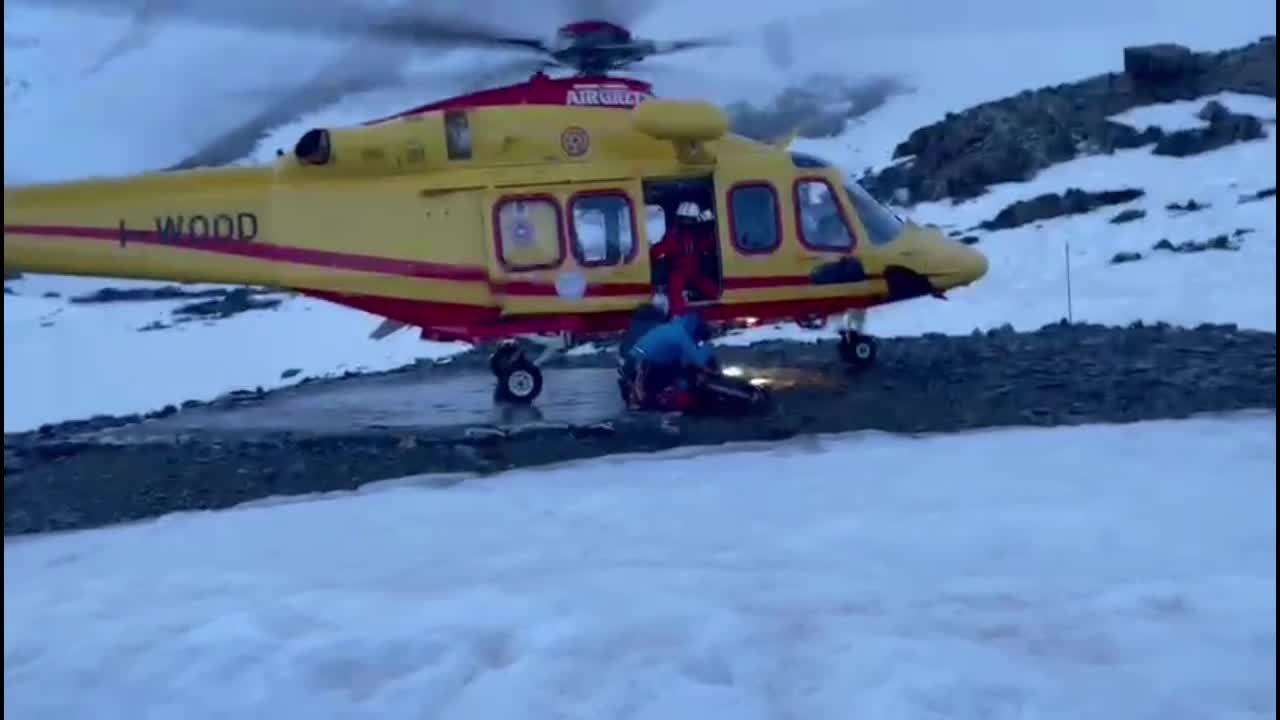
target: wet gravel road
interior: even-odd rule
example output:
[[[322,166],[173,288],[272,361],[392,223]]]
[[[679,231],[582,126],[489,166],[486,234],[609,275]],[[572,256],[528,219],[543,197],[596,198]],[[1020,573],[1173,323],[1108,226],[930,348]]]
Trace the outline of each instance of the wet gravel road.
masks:
[[[494,376],[469,366],[462,368],[439,368],[351,378],[342,381],[318,383],[192,408],[150,421],[89,433],[85,436],[122,442],[144,442],[196,435],[242,437],[281,432],[321,434],[348,433],[361,430],[382,431],[424,431],[463,427],[520,425],[547,420],[576,424],[606,421],[624,409],[613,382],[616,372],[613,368],[565,367],[548,371],[543,393],[533,407],[494,402]]]
[[[882,341],[880,366],[866,373],[850,374],[836,360],[833,344],[770,343],[722,350],[722,360],[774,378],[778,409],[770,416],[746,421],[624,414],[617,401],[610,354],[561,359],[547,374],[547,390],[536,409],[494,409],[485,357],[472,353],[445,364],[345,380],[318,382],[278,392],[243,394],[140,423],[104,418],[5,437],[5,535],[105,525],[182,510],[222,508],[263,497],[350,489],[372,481],[422,473],[485,473],[605,454],[866,429],[900,432],[944,432],[1005,425],[1053,425],[1184,417],[1199,413],[1276,408],[1275,334],[1215,325],[1183,330],[1162,326],[1107,327],[1053,325],[1032,333],[998,331],[961,337],[933,336]]]

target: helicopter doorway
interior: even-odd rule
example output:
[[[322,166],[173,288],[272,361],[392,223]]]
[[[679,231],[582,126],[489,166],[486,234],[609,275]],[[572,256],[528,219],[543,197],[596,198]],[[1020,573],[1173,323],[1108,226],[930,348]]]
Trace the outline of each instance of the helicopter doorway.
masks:
[[[644,181],[645,216],[652,284],[655,292],[666,295],[673,309],[717,302],[722,294],[723,278],[713,178],[704,177]]]

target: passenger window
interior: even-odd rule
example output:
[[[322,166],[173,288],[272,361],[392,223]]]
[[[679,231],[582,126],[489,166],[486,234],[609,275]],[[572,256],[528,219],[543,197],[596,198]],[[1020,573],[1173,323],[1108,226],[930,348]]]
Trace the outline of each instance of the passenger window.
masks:
[[[749,254],[769,253],[778,248],[781,241],[777,195],[772,186],[761,181],[737,185],[729,192],[730,226],[734,244],[739,251]]]
[[[505,269],[517,271],[552,268],[560,265],[563,260],[562,228],[559,208],[554,199],[547,197],[515,197],[501,200],[496,211],[498,230],[499,260]]]
[[[572,229],[572,246],[575,257],[579,264],[586,266],[604,266],[621,264],[629,261],[633,256],[635,248],[634,226],[630,199],[625,194],[610,192],[577,196],[571,201]]]
[[[803,246],[818,250],[843,251],[851,249],[854,244],[853,234],[846,221],[832,186],[826,180],[818,179],[800,180],[796,185],[795,198],[799,228],[799,238]]]

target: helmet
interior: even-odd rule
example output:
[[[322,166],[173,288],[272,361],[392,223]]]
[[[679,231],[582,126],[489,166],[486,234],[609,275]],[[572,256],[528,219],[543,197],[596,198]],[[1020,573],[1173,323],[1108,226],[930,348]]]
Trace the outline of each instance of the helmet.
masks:
[[[676,219],[679,224],[691,224],[699,222],[703,211],[696,202],[690,201],[685,201],[680,203],[676,210]]]

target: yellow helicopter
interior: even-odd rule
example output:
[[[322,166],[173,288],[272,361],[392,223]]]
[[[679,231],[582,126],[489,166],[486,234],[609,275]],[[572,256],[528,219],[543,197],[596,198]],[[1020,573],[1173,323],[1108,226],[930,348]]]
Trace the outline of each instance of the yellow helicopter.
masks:
[[[664,43],[636,38],[619,23],[587,20],[562,26],[552,42],[451,31],[452,39],[518,47],[537,53],[546,63],[525,82],[449,98],[353,127],[311,129],[269,166],[158,171],[129,177],[32,185],[5,189],[4,264],[7,271],[263,286],[292,290],[387,318],[375,337],[406,327],[419,328],[423,338],[500,343],[492,362],[500,397],[531,403],[543,389],[541,365],[558,351],[626,327],[633,312],[657,294],[678,288],[672,304],[691,307],[714,324],[812,323],[840,317],[840,353],[848,363],[872,363],[875,341],[860,330],[866,308],[945,292],[980,279],[988,269],[985,256],[937,232],[901,219],[827,161],[787,149],[790,141],[757,142],[730,132],[727,114],[711,103],[661,99],[648,83],[609,74],[648,56],[703,46],[703,41]],[[702,243],[681,253],[675,243],[700,232]],[[692,220],[676,213],[690,205],[700,210]],[[572,71],[561,78],[544,73],[553,66]]]

